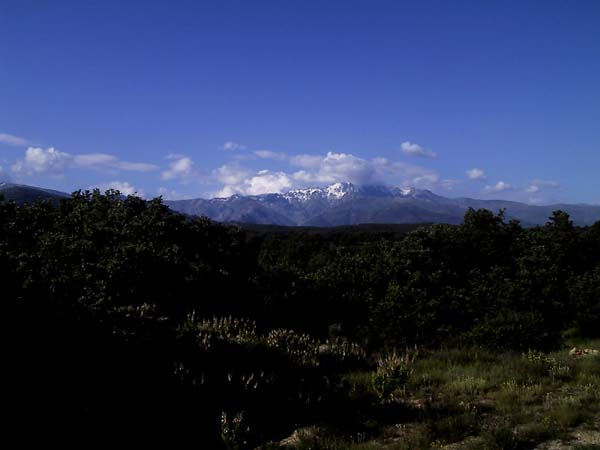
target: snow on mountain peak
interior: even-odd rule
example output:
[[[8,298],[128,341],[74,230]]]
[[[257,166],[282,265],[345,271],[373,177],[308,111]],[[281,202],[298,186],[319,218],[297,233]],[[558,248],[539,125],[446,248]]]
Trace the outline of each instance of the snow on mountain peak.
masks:
[[[324,190],[328,198],[338,199],[342,198],[350,192],[354,192],[354,186],[350,183],[342,183],[338,182],[327,186]]]
[[[408,198],[424,198],[428,197],[429,191],[418,190],[413,187],[405,188],[392,187],[381,185],[356,186],[349,182],[337,182],[322,188],[314,188],[296,189],[280,195],[290,203],[295,202],[299,202],[303,203],[317,199],[335,202],[345,198],[350,194],[358,194],[359,196],[374,197],[394,197],[396,196]]]
[[[323,190],[316,188],[308,188],[306,189],[298,189],[290,191],[286,193],[282,194],[285,199],[289,201],[296,200],[304,202],[309,200],[314,197],[319,195]]]
[[[319,198],[330,200],[339,200],[351,192],[355,191],[354,186],[350,183],[342,183],[338,182],[323,188],[309,188],[293,190],[281,195],[290,202],[294,200],[304,202],[312,199]]]

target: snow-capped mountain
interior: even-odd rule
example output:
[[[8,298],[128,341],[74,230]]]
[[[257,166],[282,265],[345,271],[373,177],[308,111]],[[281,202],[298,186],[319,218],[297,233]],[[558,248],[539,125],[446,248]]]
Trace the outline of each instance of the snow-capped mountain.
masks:
[[[391,187],[380,185],[373,185],[357,186],[348,182],[338,182],[322,188],[311,188],[294,190],[281,194],[267,194],[256,196],[258,198],[270,198],[271,195],[280,195],[291,203],[295,202],[306,203],[317,200],[327,200],[331,205],[344,199],[356,198],[357,196],[374,197],[384,197],[423,198],[436,195],[426,190],[418,190],[414,188],[403,188]]]
[[[236,195],[228,198],[184,200],[164,202],[174,210],[188,214],[206,216],[216,221],[301,226],[332,226],[365,223],[460,223],[469,207],[494,210],[506,209],[507,218],[516,218],[526,225],[544,224],[555,209],[561,209],[569,213],[576,224],[589,225],[600,219],[600,207],[589,205],[559,205],[537,206],[501,200],[481,200],[465,198],[452,199],[437,195],[428,190],[383,186],[379,185],[359,186],[347,182],[332,184],[322,188],[299,189],[280,194],[267,194],[251,196]]]

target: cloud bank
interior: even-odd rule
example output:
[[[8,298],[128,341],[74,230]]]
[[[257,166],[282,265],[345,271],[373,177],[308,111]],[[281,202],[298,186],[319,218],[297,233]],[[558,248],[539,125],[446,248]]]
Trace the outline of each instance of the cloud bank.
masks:
[[[381,158],[366,159],[347,153],[328,152],[324,155],[315,155],[301,154],[285,158],[293,170],[287,171],[251,170],[236,163],[224,165],[213,171],[213,179],[222,185],[221,189],[213,194],[218,197],[226,197],[234,194],[247,195],[257,195],[267,193],[279,193],[294,189],[348,181],[358,185],[381,184],[390,184],[428,188],[434,187],[439,182],[439,175],[434,171],[410,164]],[[262,155],[267,158],[282,158],[281,153],[269,152]]]
[[[38,147],[29,147],[26,151],[23,159],[18,160],[12,167],[13,174],[22,175],[60,175],[67,169],[88,169],[102,171],[121,171],[149,172],[159,169],[156,165],[144,163],[122,161],[117,156],[101,153],[79,154],[72,154],[60,151],[52,147],[45,149]]]

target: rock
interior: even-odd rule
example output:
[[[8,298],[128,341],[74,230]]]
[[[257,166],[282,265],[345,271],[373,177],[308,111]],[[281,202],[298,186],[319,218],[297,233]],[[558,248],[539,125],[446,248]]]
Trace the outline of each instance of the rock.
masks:
[[[569,352],[569,356],[570,355],[574,357],[595,356],[599,356],[600,352],[599,350],[591,349],[578,349],[577,347],[573,347]]]
[[[302,428],[295,430],[293,434],[279,442],[279,445],[285,447],[291,447],[300,444],[303,439],[310,439],[315,437],[318,435],[319,431],[318,427],[308,427]]]

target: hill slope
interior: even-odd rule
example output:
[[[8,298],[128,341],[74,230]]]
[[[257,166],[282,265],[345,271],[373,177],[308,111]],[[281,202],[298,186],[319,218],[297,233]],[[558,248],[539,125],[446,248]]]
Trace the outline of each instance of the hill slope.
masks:
[[[0,183],[0,194],[2,194],[6,200],[11,200],[16,202],[17,204],[32,203],[39,200],[49,200],[56,204],[61,199],[70,197],[70,195],[66,193],[37,187],[3,182],[4,183]]]

